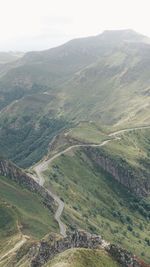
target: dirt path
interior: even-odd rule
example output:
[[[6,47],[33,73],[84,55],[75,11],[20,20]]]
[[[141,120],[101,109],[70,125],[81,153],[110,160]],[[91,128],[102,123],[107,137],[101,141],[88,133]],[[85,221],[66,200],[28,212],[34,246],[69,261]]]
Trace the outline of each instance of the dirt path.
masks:
[[[106,140],[99,144],[79,144],[73,145],[67,148],[53,156],[50,159],[46,160],[43,161],[36,165],[33,169],[35,172],[37,176],[37,177],[33,177],[36,181],[38,177],[38,183],[42,186],[44,185],[45,180],[43,174],[43,173],[48,167],[51,162],[63,154],[73,149],[73,148],[82,147],[101,147],[112,141],[116,140],[116,141],[121,139],[121,137],[117,136],[125,132],[128,132],[136,130],[145,129],[150,128],[150,126],[144,126],[142,127],[138,127],[120,130],[115,132],[111,133],[107,136],[110,138]],[[65,237],[66,235],[66,228],[65,224],[61,221],[61,216],[64,209],[64,202],[55,194],[49,189],[48,191],[49,193],[57,204],[58,206],[57,210],[55,214],[55,218],[59,225],[60,230],[60,234]],[[112,138],[113,136],[113,140]]]
[[[0,262],[10,255],[15,253],[27,240],[29,238],[24,235],[22,235],[21,238],[21,240],[16,243],[14,247],[2,256],[0,258]]]

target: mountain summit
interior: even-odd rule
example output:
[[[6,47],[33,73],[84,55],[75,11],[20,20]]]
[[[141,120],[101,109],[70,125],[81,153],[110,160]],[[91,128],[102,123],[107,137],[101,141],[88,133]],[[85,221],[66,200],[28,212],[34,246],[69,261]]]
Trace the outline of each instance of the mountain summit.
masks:
[[[111,40],[110,41],[120,42],[124,41],[122,42],[144,42],[149,43],[150,41],[150,39],[147,37],[143,35],[138,33],[135,31],[131,29],[127,29],[125,30],[106,30],[101,34],[98,36],[104,40],[105,39],[107,41]]]

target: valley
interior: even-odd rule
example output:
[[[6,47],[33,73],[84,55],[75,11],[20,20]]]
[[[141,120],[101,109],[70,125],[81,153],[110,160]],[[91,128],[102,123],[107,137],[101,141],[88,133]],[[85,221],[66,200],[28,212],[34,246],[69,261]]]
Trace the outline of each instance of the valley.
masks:
[[[150,91],[149,87],[150,79],[150,51],[149,38],[130,30],[105,31],[100,35],[72,40],[58,47],[42,51],[28,52],[24,54],[0,54],[0,89],[0,267],[83,267],[87,266],[98,267],[149,267],[150,259],[150,114]]]

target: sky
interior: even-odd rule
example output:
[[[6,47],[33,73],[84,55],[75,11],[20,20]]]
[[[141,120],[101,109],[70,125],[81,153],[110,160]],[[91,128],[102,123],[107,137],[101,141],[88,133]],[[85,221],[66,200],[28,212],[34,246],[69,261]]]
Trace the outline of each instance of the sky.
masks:
[[[138,32],[146,35],[150,37],[150,14],[149,16],[150,8],[150,0],[0,0],[0,51],[20,51],[43,50],[59,45],[71,39],[99,34],[105,30],[132,29]]]

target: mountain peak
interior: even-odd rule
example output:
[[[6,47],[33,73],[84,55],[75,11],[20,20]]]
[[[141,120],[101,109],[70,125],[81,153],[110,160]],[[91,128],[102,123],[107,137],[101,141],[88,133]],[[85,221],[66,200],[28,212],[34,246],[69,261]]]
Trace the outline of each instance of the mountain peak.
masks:
[[[118,30],[104,30],[102,34],[139,34],[137,32],[132,29],[122,29]]]
[[[148,37],[147,37],[143,35],[138,33],[135,31],[131,29],[124,29],[122,30],[105,30],[102,34],[98,35],[100,36],[102,40],[110,41],[114,42],[118,41],[118,42],[122,41],[131,42],[148,42],[149,44],[150,40]]]

